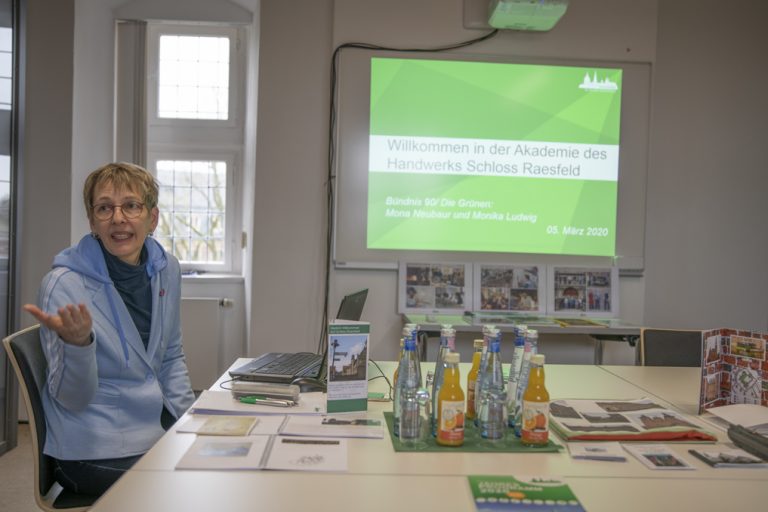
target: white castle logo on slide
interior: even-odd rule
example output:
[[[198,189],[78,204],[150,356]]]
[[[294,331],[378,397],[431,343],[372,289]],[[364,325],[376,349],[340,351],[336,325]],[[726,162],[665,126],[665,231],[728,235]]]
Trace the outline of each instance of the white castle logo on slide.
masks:
[[[618,87],[616,83],[607,78],[599,80],[597,76],[596,70],[591,78],[588,73],[586,73],[582,82],[578,87],[585,90],[600,91],[612,92],[618,90]]]

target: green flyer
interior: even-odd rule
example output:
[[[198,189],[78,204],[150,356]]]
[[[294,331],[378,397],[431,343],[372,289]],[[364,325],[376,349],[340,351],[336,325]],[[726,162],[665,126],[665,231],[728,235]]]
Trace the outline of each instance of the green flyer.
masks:
[[[585,510],[567,484],[559,478],[546,476],[529,477],[517,476],[500,476],[472,475],[468,478],[477,512],[488,511],[560,511],[577,512]]]

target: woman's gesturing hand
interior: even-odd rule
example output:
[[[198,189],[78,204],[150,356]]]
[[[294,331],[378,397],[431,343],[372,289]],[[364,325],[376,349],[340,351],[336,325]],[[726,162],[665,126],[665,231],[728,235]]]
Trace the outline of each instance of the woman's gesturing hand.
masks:
[[[92,319],[90,313],[84,303],[77,305],[69,304],[58,309],[58,315],[49,315],[36,306],[31,304],[26,304],[22,308],[31,314],[39,321],[48,328],[56,332],[66,342],[74,345],[83,346],[88,345],[91,341]]]

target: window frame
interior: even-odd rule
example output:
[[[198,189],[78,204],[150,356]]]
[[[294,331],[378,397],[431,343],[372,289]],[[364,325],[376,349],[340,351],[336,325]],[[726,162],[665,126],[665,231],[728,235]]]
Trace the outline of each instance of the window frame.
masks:
[[[180,23],[160,22],[147,22],[147,79],[146,83],[147,111],[147,122],[149,126],[197,127],[214,126],[234,128],[243,125],[242,114],[244,78],[244,57],[241,42],[243,38],[242,29],[234,26],[212,25],[189,25]],[[228,112],[228,119],[224,120],[212,119],[162,118],[158,116],[159,76],[159,44],[160,36],[195,36],[228,37],[230,41]]]
[[[242,207],[243,197],[239,185],[243,180],[245,98],[246,84],[246,60],[245,49],[246,27],[234,24],[210,24],[163,21],[148,21],[146,32],[146,79],[144,84],[146,143],[145,158],[147,167],[157,178],[157,164],[158,160],[225,161],[227,166],[225,220],[224,262],[220,264],[200,262],[180,262],[183,272],[193,274],[197,272],[236,275],[242,274]],[[160,37],[165,35],[229,37],[230,41],[229,94],[228,120],[213,119],[164,118],[158,116]]]
[[[147,159],[149,167],[157,179],[157,162],[163,160],[202,161],[224,161],[227,167],[226,178],[225,213],[224,261],[220,263],[186,262],[179,259],[182,271],[187,272],[240,273],[240,249],[241,217],[236,213],[241,211],[240,202],[240,195],[235,192],[238,188],[238,179],[242,165],[242,157],[241,152],[233,148],[227,149],[214,149],[202,150],[190,148],[168,147],[155,147],[149,149]]]

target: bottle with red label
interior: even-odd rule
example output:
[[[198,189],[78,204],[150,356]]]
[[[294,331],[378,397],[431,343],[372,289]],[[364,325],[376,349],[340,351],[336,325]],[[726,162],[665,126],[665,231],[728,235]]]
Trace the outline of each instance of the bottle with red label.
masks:
[[[460,356],[458,352],[449,352],[444,359],[445,365],[443,375],[443,384],[440,389],[438,397],[437,427],[437,435],[436,442],[441,445],[450,446],[461,446],[464,441],[464,427],[465,417],[464,413],[465,401],[465,396],[460,384],[459,365]]]
[[[543,354],[534,354],[530,360],[530,369],[527,388],[523,396],[522,413],[522,422],[521,442],[528,446],[544,446],[548,444],[549,424],[549,394],[545,386],[544,366],[545,358]]]

